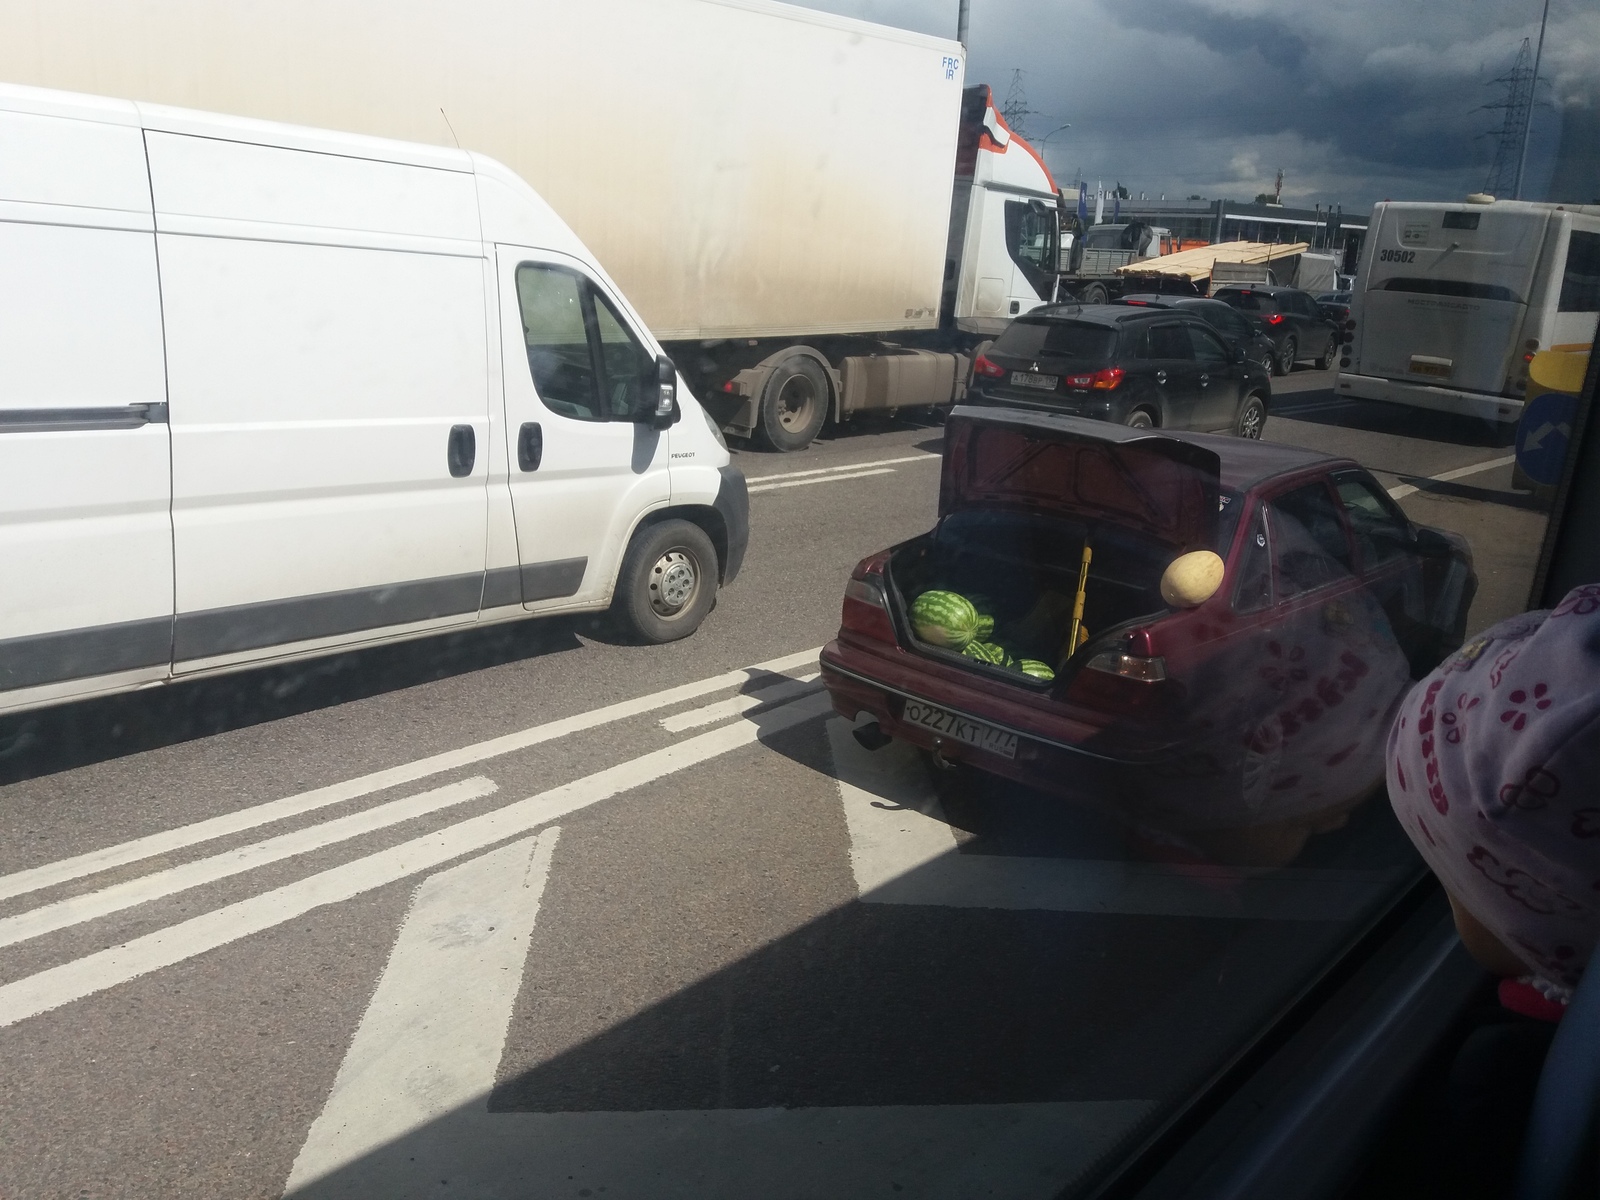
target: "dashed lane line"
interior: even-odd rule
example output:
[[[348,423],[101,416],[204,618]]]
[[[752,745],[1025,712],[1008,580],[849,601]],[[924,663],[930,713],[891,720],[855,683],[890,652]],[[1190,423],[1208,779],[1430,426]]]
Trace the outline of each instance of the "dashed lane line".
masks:
[[[818,647],[538,725],[322,787],[42,865],[0,876],[0,901],[291,817],[524,749],[631,717],[640,715],[816,662]]]
[[[816,690],[819,673],[810,673],[790,681],[659,719],[659,723],[664,730],[675,733],[723,720],[762,706],[792,699]]]
[[[103,950],[0,986],[0,1027],[5,1027],[286,922],[318,908],[334,904],[522,835],[608,798],[755,743],[760,736],[790,728],[832,710],[827,695],[813,695],[696,736],[503,807]]]
[[[1513,464],[1515,460],[1515,455],[1510,455],[1470,465],[1431,476],[1421,481],[1419,485],[1402,485],[1389,489],[1388,493],[1392,498],[1397,499],[1425,490],[1424,484],[1432,482],[1446,482]]]
[[[804,479],[796,479],[749,487],[748,491],[751,495],[777,490],[818,484],[838,482],[891,473],[895,473],[895,469],[886,467],[870,470],[865,470],[847,474],[836,474]]]
[[[143,904],[376,831],[494,793],[498,786],[485,777],[475,777],[231,850],[0,919],[0,948]]]
[[[942,455],[937,453],[922,452],[912,455],[796,471],[749,476],[748,481],[752,490],[771,481],[795,479],[882,467],[892,467],[903,464],[924,461],[942,461]]]

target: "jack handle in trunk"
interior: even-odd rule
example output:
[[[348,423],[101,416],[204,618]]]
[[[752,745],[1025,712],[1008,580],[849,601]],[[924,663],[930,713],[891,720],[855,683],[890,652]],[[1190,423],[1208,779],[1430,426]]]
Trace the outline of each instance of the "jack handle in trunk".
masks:
[[[1085,601],[1087,580],[1092,554],[1091,546],[1086,539],[1083,549],[1078,582],[1075,596],[1069,635],[1067,642],[1067,656],[1070,657],[1078,649]]]

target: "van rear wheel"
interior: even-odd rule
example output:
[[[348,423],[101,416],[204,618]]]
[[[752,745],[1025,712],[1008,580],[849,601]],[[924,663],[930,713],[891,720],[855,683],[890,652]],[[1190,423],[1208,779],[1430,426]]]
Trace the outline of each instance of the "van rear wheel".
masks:
[[[669,520],[640,529],[626,553],[614,593],[611,616],[620,633],[631,641],[658,645],[694,634],[714,604],[718,581],[718,558],[709,537],[697,526],[685,520]]]

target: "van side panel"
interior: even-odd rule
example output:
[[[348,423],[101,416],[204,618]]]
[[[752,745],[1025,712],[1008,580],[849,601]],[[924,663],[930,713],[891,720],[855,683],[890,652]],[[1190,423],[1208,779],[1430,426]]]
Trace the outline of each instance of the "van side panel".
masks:
[[[150,131],[148,138],[166,315],[173,449],[178,670],[284,645],[424,622],[472,621],[480,606],[485,561],[489,428],[484,266],[470,173]],[[474,453],[469,474],[452,474],[452,448],[467,429]]]
[[[169,672],[173,605],[169,456],[160,300],[143,146],[137,126],[29,112],[0,111],[0,710],[28,702],[24,691],[114,674],[122,685],[164,678]]]

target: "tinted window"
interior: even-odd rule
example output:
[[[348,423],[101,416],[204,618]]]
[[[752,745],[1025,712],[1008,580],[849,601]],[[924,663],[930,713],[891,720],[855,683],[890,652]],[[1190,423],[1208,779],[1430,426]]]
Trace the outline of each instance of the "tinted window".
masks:
[[[1476,212],[1450,211],[1443,214],[1442,228],[1449,229],[1476,230],[1479,226],[1480,214]]]
[[[1246,337],[1249,333],[1249,327],[1243,318],[1231,308],[1220,304],[1195,305],[1196,311],[1210,324],[1227,336],[1233,338]]]
[[[541,401],[554,413],[591,421],[605,418],[585,320],[586,285],[575,273],[561,268],[524,264],[517,271],[516,281],[529,366]]]
[[[1336,478],[1336,487],[1347,517],[1364,569],[1368,570],[1404,556],[1409,548],[1409,539],[1407,531],[1371,482],[1362,476],[1345,475]]]
[[[1115,331],[1102,326],[1078,322],[1043,319],[1013,321],[994,343],[993,352],[1023,358],[1045,357],[1094,360],[1103,360],[1109,357],[1115,341]]]
[[[1226,364],[1229,360],[1229,355],[1222,342],[1213,334],[1207,330],[1191,325],[1187,329],[1194,357],[1197,361],[1210,365]]]
[[[1265,510],[1261,508],[1257,513],[1247,534],[1245,543],[1241,548],[1233,606],[1239,612],[1257,611],[1272,603],[1272,580],[1271,559]]]
[[[1175,324],[1169,325],[1156,325],[1150,329],[1150,357],[1154,359],[1187,360],[1194,356],[1188,333],[1188,326]]]
[[[1497,301],[1517,302],[1519,298],[1512,290],[1504,286],[1434,278],[1392,277],[1381,282],[1378,286],[1379,290],[1461,298],[1467,298]]]
[[[1260,293],[1231,291],[1224,290],[1216,294],[1215,298],[1237,309],[1248,312],[1273,312],[1275,308],[1270,297]]]
[[[1317,588],[1347,576],[1352,570],[1351,555],[1337,505],[1328,489],[1319,483],[1298,488],[1271,501],[1274,552],[1277,560],[1279,595],[1286,598]]]
[[[1590,312],[1600,310],[1600,234],[1580,231],[1572,231],[1558,304],[1559,311]]]

